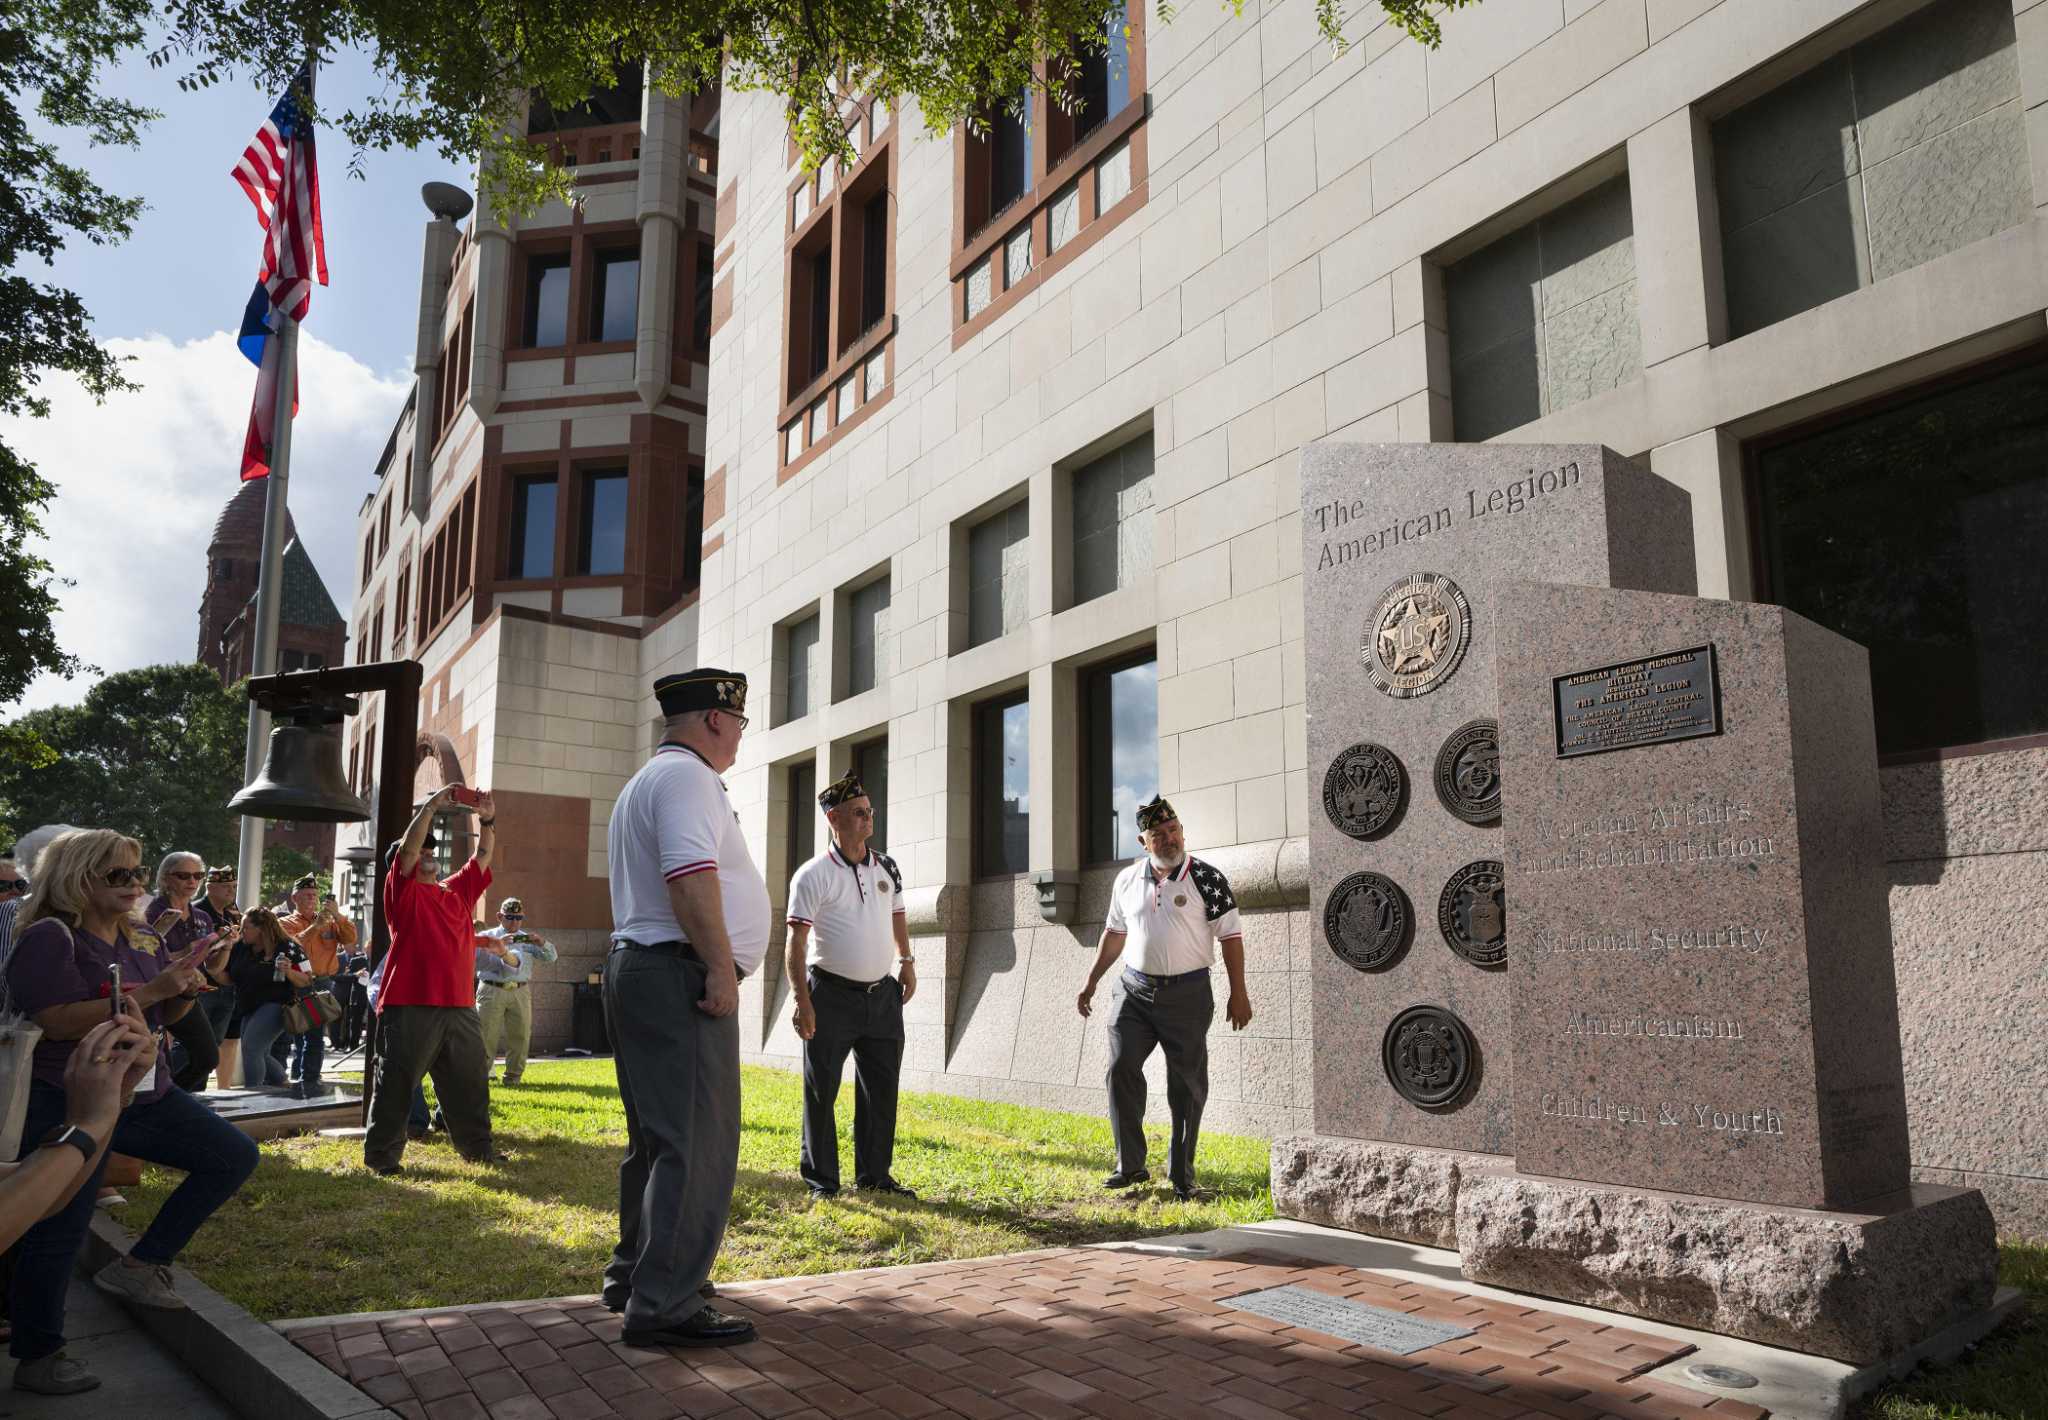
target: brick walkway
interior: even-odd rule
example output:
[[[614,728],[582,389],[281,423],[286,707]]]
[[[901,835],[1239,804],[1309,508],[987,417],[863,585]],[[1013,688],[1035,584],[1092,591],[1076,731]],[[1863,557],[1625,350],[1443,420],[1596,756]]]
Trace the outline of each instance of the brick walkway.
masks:
[[[1378,1273],[1257,1252],[1213,1258],[1069,1248],[970,1261],[744,1285],[721,1294],[720,1306],[754,1318],[761,1338],[742,1349],[642,1352],[619,1343],[619,1320],[588,1300],[491,1306],[292,1330],[298,1345],[410,1420],[666,1420],[673,1416],[808,1420],[889,1417],[1175,1420],[1369,1417],[1373,1420],[1599,1420],[1761,1420],[1758,1406],[1644,1379],[1642,1373],[1692,1349],[1680,1342]],[[1218,1300],[1281,1284],[1301,1285],[1474,1329],[1474,1334],[1402,1358],[1218,1306]]]

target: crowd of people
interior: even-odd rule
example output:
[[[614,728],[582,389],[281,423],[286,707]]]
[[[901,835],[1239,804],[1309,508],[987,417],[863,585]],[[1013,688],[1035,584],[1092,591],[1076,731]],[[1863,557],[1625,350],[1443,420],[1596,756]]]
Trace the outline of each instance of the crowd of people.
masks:
[[[489,1094],[501,1045],[507,1085],[520,1084],[531,1044],[533,966],[558,959],[554,945],[526,929],[523,902],[505,897],[493,928],[475,919],[492,879],[497,810],[491,793],[451,785],[426,799],[384,857],[382,909],[391,945],[372,971],[353,924],[312,876],[299,880],[286,903],[238,908],[236,870],[173,851],[149,873],[137,842],[110,830],[70,830],[41,843],[34,863],[0,858],[0,960],[8,1013],[37,1026],[20,1162],[0,1183],[0,1245],[12,1243],[7,1294],[18,1389],[67,1395],[100,1382],[63,1352],[64,1292],[111,1156],[161,1163],[186,1174],[132,1250],[94,1275],[96,1285],[142,1307],[179,1308],[170,1262],[256,1166],[256,1146],[196,1097],[210,1077],[319,1099],[327,1046],[352,1050],[373,1013],[379,1040],[362,1161],[379,1176],[401,1175],[406,1144],[438,1124],[463,1158],[495,1167],[512,1161],[493,1141]],[[603,1277],[603,1302],[622,1316],[628,1346],[719,1347],[752,1339],[752,1324],[713,1306],[712,1272],[731,1208],[740,1144],[738,984],[763,966],[773,925],[769,898],[723,784],[747,725],[745,676],[705,667],[656,681],[665,729],[657,751],[620,791],[607,829],[613,929],[601,981],[628,1139],[619,1178],[619,1238]],[[906,1005],[918,989],[899,866],[873,842],[874,808],[859,778],[847,774],[818,795],[831,838],[790,880],[784,924],[793,1029],[802,1042],[804,1099],[799,1175],[816,1198],[842,1189],[834,1104],[849,1055],[855,1068],[853,1188],[903,1199],[917,1196],[892,1172]],[[1087,1018],[1102,977],[1121,966],[1110,1014],[1109,1114],[1117,1153],[1107,1189],[1147,1182],[1144,1062],[1163,1048],[1172,1128],[1167,1176],[1178,1197],[1193,1198],[1218,950],[1230,981],[1226,1017],[1236,1030],[1251,1020],[1237,907],[1223,874],[1187,853],[1174,808],[1157,796],[1136,813],[1142,856],[1120,873],[1077,1012]],[[444,878],[434,834],[441,816],[465,810],[476,818],[474,854]],[[305,1003],[324,996],[342,1004],[323,1021]],[[423,1085],[431,1077],[441,1108],[429,1117]]]

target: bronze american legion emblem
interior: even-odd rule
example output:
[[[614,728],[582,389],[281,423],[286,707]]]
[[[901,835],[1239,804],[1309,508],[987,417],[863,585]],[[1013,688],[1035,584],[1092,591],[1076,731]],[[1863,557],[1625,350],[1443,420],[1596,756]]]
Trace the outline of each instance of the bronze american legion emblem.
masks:
[[[1435,572],[1422,572],[1397,580],[1382,596],[1365,629],[1360,652],[1370,679],[1385,693],[1396,698],[1410,698],[1431,692],[1454,672],[1468,647],[1471,628],[1471,606],[1464,592],[1447,577]]]

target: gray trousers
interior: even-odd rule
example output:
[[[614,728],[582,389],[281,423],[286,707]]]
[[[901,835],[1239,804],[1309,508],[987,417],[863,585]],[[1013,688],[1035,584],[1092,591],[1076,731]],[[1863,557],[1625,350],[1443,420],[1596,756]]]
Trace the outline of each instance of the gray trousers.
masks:
[[[612,952],[604,966],[603,990],[616,1074],[628,1129],[628,1150],[620,1169],[620,1240],[603,1278],[607,1294],[626,1294],[624,1324],[628,1330],[660,1329],[685,1321],[705,1304],[701,1294],[722,1242],[737,1174],[740,1138],[739,1029],[737,1014],[715,1019],[697,1009],[707,981],[704,964],[675,954],[630,946]]]
[[[403,1155],[410,1102],[423,1077],[431,1076],[452,1143],[463,1157],[481,1161],[493,1155],[487,1071],[476,1012],[471,1007],[389,1006],[379,1013],[377,1076],[364,1149],[365,1164],[373,1169],[398,1165]]]
[[[856,1182],[863,1187],[891,1181],[901,1062],[905,1044],[901,985],[895,977],[884,978],[869,991],[846,985],[812,971],[808,979],[817,1026],[813,1038],[804,1043],[801,1178],[813,1188],[838,1188],[840,1181],[835,1106],[847,1054],[853,1053],[856,1069],[853,1139]]]
[[[1171,978],[1160,984],[1126,970],[1118,983],[1118,998],[1108,1018],[1110,1062],[1106,1077],[1110,1121],[1117,1148],[1117,1172],[1127,1174],[1146,1167],[1147,1145],[1143,1125],[1148,1090],[1142,1067],[1156,1045],[1164,1050],[1172,1130],[1169,1157],[1169,1179],[1177,1188],[1192,1189],[1200,1123],[1208,1092],[1206,1036],[1215,1012],[1210,972],[1198,971]]]

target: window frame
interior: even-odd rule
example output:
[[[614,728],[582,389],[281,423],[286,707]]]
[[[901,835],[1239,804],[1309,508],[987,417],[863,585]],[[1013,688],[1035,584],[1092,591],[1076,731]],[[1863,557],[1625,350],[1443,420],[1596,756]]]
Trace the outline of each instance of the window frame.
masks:
[[[2034,365],[2048,365],[2048,343],[2038,342],[1922,380],[1905,380],[1880,392],[1822,412],[1743,441],[1740,446],[1743,521],[1754,602],[1777,605],[1764,529],[1761,455],[1786,444],[1796,443],[1875,414],[1891,410],[1902,403],[1937,396]],[[2048,747],[2048,732],[2035,734],[1879,753],[1876,758],[1880,768]]]
[[[506,545],[505,580],[509,582],[543,582],[556,580],[559,563],[563,518],[562,479],[559,469],[523,471],[513,471],[510,475],[510,527]],[[548,546],[549,566],[538,573],[526,570],[523,561],[527,530],[527,490],[544,482],[552,489],[551,525]]]
[[[995,742],[1001,743],[1001,715],[1020,704],[1027,708],[1027,786],[1030,768],[1029,763],[1028,718],[1031,704],[1028,685],[982,698],[970,707],[972,756],[970,820],[970,877],[976,881],[1012,881],[1029,875],[1029,808],[1024,812],[1027,825],[1025,863],[1022,868],[991,868],[988,863],[983,806],[1001,799],[1000,772],[994,786],[995,800],[989,798],[989,764],[985,752],[989,723],[996,725]]]
[[[1157,643],[1077,668],[1081,753],[1076,767],[1080,777],[1078,799],[1081,828],[1082,868],[1121,866],[1136,858],[1099,857],[1095,838],[1094,791],[1100,776],[1106,776],[1113,792],[1114,737],[1106,737],[1099,745],[1095,734],[1096,724],[1095,687],[1122,671],[1149,663],[1155,667],[1154,738],[1155,778],[1158,772]]]
[[[617,578],[627,575],[629,555],[632,549],[630,530],[632,511],[632,486],[630,463],[615,464],[577,470],[577,499],[573,570],[566,575],[577,578]],[[619,553],[619,566],[608,571],[592,571],[589,565],[593,551],[593,505],[598,484],[613,481],[619,483],[622,499]]]
[[[530,251],[522,250],[523,261],[519,286],[520,316],[518,349],[527,351],[566,352],[575,345],[575,266],[573,250],[565,244],[558,247],[552,242]],[[552,344],[539,343],[539,277],[556,270],[562,272],[565,284],[563,298],[563,340]]]
[[[954,229],[949,272],[955,350],[1144,205],[1148,195],[1146,124],[1150,107],[1146,76],[1146,7],[1134,2],[1126,4],[1126,103],[1076,135],[1071,122],[1047,94],[1047,66],[1036,66],[1029,94],[1032,181],[1021,198],[973,223],[977,189],[992,159],[988,139],[976,134],[967,119],[955,126]],[[1129,189],[1105,211],[1098,210],[1098,183],[1090,178],[1100,160],[1125,140],[1129,146]],[[1051,211],[1072,185],[1076,191],[1077,213],[1074,234],[1055,251],[1051,246]],[[1030,265],[1014,284],[1006,282],[1004,252],[1012,238],[1027,229],[1030,234]],[[990,268],[990,300],[970,315],[967,310],[970,275],[986,260]],[[1063,128],[1069,135],[1061,152],[1051,146]]]
[[[632,344],[637,342],[641,271],[641,249],[638,241],[628,243],[592,243],[589,262],[590,272],[589,297],[585,304],[584,345]],[[625,335],[606,335],[604,321],[610,268],[630,261],[635,271],[633,307],[630,315],[632,327]]]

